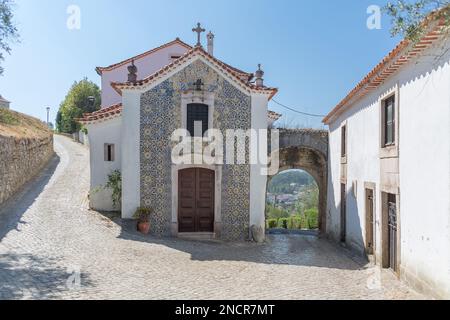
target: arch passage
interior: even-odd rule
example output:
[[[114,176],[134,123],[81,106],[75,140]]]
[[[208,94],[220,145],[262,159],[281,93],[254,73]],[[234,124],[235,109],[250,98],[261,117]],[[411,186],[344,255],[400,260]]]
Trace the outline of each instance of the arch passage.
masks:
[[[189,168],[191,169],[180,170],[178,182],[179,183],[178,194],[178,210],[179,232],[214,232],[214,212],[215,202],[214,197],[215,175],[214,171],[200,168]]]
[[[326,157],[319,151],[305,147],[289,147],[280,149],[280,167],[279,172],[291,169],[300,169],[306,171],[315,179],[319,189],[319,231],[322,233],[326,233],[326,211],[327,189],[327,164]]]

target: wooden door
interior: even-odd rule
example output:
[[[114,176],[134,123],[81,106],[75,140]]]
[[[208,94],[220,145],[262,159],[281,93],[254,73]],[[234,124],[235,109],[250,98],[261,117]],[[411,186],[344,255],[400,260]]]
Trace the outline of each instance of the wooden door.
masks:
[[[178,218],[179,232],[214,232],[214,209],[215,203],[214,198],[215,176],[214,171],[200,168],[192,168],[179,171]]]
[[[345,243],[346,241],[346,214],[347,216],[346,209],[346,184],[341,184],[341,218],[340,229],[341,227],[340,234],[340,238],[341,242]]]
[[[396,196],[389,193],[388,198],[388,241],[389,251],[388,249],[389,255],[389,268],[396,272],[397,270],[397,217]]]
[[[374,218],[374,193],[372,189],[366,189],[366,253],[369,255],[373,255],[375,246],[374,243],[374,229],[375,225]]]

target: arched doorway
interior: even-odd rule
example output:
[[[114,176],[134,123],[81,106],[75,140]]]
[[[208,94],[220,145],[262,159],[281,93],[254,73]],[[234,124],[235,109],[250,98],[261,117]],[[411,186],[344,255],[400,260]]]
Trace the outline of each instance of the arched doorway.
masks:
[[[319,188],[317,182],[310,174],[303,170],[297,169],[287,169],[270,178],[267,186],[266,209],[266,226],[269,231],[282,229],[294,232],[301,230],[318,231],[319,227]]]
[[[327,158],[322,152],[308,147],[288,147],[280,149],[280,155],[279,153],[280,163],[280,167],[278,174],[288,170],[302,170],[311,176],[314,180],[317,186],[318,192],[318,202],[317,206],[318,214],[318,229],[320,234],[326,234],[326,212],[327,190]],[[274,176],[268,178],[268,191],[271,181]]]

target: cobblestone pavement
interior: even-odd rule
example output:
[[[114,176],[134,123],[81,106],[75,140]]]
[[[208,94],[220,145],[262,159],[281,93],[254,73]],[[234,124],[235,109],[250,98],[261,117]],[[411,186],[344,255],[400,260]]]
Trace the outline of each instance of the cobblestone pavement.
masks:
[[[55,147],[57,156],[47,169],[38,179],[0,211],[0,299],[58,299],[62,298],[81,299],[399,299],[424,298],[397,281],[388,271],[381,273],[350,255],[340,247],[323,239],[305,235],[270,235],[268,243],[261,245],[246,243],[199,242],[145,237],[136,233],[130,223],[123,223],[116,217],[109,217],[88,209],[87,194],[89,183],[89,158],[87,149],[63,137],[55,136]]]

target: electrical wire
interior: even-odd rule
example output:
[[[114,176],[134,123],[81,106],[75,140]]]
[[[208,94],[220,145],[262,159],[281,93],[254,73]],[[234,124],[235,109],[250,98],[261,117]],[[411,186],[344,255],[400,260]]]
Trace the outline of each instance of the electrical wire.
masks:
[[[278,105],[293,112],[306,116],[313,117],[318,117],[322,118],[326,116],[325,115],[321,115],[308,113],[296,110],[292,108],[280,103],[273,99],[272,100],[273,102]]]

